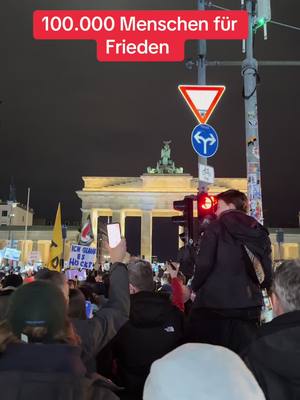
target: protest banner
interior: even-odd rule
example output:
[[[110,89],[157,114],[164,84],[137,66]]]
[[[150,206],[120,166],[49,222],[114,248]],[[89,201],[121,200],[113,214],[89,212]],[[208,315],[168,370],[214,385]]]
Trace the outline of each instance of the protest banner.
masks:
[[[87,276],[86,275],[86,270],[70,269],[69,269],[65,271],[65,274],[68,280],[83,281],[85,281]]]
[[[69,263],[69,267],[71,268],[75,268],[92,269],[95,261],[97,249],[92,247],[84,246],[73,244],[72,243]]]
[[[19,261],[21,253],[21,251],[11,248],[6,248],[4,253],[3,258],[10,260],[17,261]]]
[[[41,260],[41,256],[39,252],[40,251],[31,251],[28,258],[28,262],[32,264]]]

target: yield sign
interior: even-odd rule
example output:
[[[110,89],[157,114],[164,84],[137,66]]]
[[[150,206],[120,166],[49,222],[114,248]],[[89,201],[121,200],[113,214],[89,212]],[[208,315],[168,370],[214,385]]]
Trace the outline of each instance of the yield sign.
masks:
[[[208,120],[215,108],[225,90],[225,86],[212,86],[204,85],[206,86],[194,85],[179,85],[178,88],[193,112],[195,116],[200,123],[205,124]]]

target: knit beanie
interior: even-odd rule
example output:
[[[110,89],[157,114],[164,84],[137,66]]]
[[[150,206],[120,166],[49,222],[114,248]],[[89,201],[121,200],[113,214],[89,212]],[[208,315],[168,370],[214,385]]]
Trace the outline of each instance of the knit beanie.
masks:
[[[26,327],[46,327],[46,332],[45,336],[37,340],[29,337],[27,341],[38,341],[43,342],[52,341],[56,334],[64,329],[66,320],[67,310],[67,306],[62,291],[51,282],[43,281],[37,281],[23,285],[18,288],[12,295],[7,318],[13,333],[20,338]]]
[[[224,347],[205,344],[191,343],[182,346],[169,353],[165,356],[152,364],[150,373],[145,383],[143,400],[189,400],[193,399],[210,400],[265,400],[264,395],[251,372],[246,366],[239,356]]]

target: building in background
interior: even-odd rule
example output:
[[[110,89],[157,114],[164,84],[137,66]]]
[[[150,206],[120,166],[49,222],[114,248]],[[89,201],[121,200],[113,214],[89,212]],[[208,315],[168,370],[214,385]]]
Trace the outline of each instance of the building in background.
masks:
[[[5,202],[0,202],[0,226],[25,226],[26,222],[26,206],[20,203],[13,201],[9,201]],[[33,217],[34,213],[33,209],[28,209],[28,220],[27,225],[32,227],[33,223]]]
[[[183,168],[177,167],[171,157],[170,141],[165,141],[161,153],[161,159],[157,162],[156,167],[148,167],[147,172],[139,177],[83,177],[84,187],[76,192],[82,203],[81,209],[82,213],[82,224],[90,216],[92,223],[95,242],[98,248],[102,245],[99,241],[99,233],[104,230],[99,228],[100,218],[104,218],[120,225],[122,235],[126,237],[126,217],[140,217],[140,249],[139,256],[144,256],[148,261],[152,259],[152,225],[153,218],[169,218],[180,214],[173,207],[173,202],[192,194],[196,195],[198,190],[198,179],[183,171]],[[300,229],[284,229],[286,242],[279,245],[276,241],[276,229],[270,229],[273,249],[273,259],[283,259],[300,258]],[[247,193],[247,178],[215,178],[209,189],[209,194],[214,195],[229,189],[236,189]],[[179,227],[178,235],[183,231]],[[101,248],[100,253],[104,254]]]

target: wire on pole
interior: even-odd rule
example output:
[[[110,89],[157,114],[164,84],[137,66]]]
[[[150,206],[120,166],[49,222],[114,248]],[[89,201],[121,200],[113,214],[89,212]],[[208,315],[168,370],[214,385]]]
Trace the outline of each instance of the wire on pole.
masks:
[[[229,9],[225,8],[221,6],[219,6],[215,4],[214,4],[210,1],[208,1],[207,6],[210,7],[214,7],[214,8],[226,11],[232,11]]]
[[[277,21],[271,20],[267,22],[272,24],[284,27],[295,30],[300,31],[300,27],[299,27],[292,25],[284,23]],[[211,7],[222,10],[227,11],[232,11],[231,9],[225,8],[216,4],[215,4],[210,1],[208,1],[207,4],[207,6],[211,8]]]
[[[285,27],[291,29],[300,31],[300,27],[298,27],[291,25],[283,23],[276,21],[272,20],[268,22],[279,26]]]

